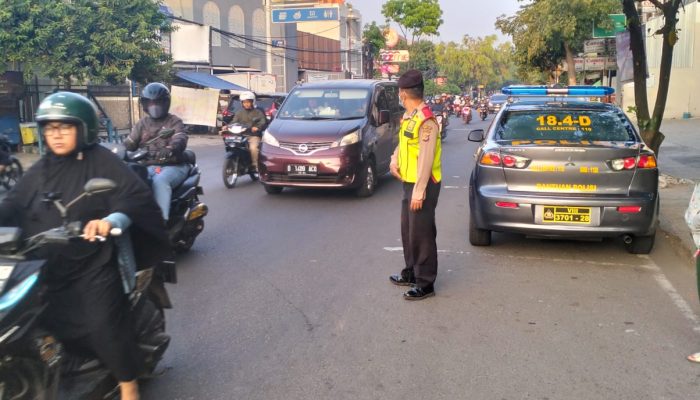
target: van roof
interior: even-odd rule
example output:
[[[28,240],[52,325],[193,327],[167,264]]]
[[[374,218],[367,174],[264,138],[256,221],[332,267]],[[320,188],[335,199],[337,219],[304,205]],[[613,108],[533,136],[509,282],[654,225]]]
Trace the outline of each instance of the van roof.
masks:
[[[383,81],[368,79],[343,79],[341,80],[331,80],[310,82],[299,85],[298,88],[313,88],[320,89],[335,88],[339,89],[354,88],[373,88],[376,84],[384,82],[396,84],[396,82]]]

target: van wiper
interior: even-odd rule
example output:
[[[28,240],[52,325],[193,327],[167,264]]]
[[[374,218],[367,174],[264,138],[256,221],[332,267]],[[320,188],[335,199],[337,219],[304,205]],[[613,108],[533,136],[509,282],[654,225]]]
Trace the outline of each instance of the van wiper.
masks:
[[[334,120],[337,118],[331,117],[325,117],[319,116],[316,116],[312,117],[308,117],[302,118],[300,119],[307,120]]]
[[[363,116],[351,116],[347,117],[339,118],[335,119],[340,121],[343,120],[347,120],[360,119],[365,117]]]

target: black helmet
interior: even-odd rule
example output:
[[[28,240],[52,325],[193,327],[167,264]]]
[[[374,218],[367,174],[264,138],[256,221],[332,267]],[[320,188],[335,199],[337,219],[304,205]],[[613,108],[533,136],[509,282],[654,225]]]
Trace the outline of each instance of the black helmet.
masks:
[[[169,111],[171,99],[169,90],[163,83],[153,82],[145,86],[141,92],[140,101],[144,110],[151,118],[158,119],[165,117]]]
[[[42,101],[39,106],[36,115],[40,133],[43,134],[43,130],[45,125],[50,122],[64,122],[76,125],[78,129],[78,151],[82,150],[85,146],[93,144],[97,142],[99,126],[98,112],[94,104],[88,99],[80,94],[69,92],[58,92],[49,96]]]

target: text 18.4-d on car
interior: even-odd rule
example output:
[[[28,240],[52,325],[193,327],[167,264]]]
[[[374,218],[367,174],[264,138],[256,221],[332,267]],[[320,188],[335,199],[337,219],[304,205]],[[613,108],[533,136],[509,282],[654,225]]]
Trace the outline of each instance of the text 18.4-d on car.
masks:
[[[503,93],[513,97],[497,115],[487,132],[477,130],[470,132],[469,139],[482,143],[477,151],[469,188],[470,212],[470,242],[474,245],[491,245],[491,231],[521,233],[529,236],[583,239],[622,236],[629,252],[637,254],[648,254],[653,247],[659,207],[658,172],[655,154],[649,149],[624,113],[614,105],[584,100],[580,97],[603,96],[613,93],[613,88],[573,87],[561,89],[538,87],[505,87]]]

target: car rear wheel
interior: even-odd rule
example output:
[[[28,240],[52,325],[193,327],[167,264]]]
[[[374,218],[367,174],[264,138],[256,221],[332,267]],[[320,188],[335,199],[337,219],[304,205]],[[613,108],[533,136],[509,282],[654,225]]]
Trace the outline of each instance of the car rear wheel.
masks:
[[[491,246],[491,230],[479,229],[476,225],[475,219],[473,213],[470,213],[469,230],[469,240],[471,245],[476,246]]]
[[[279,194],[283,191],[284,187],[280,186],[273,186],[265,184],[263,184],[264,190],[265,188],[266,193],[272,195]]]
[[[625,244],[628,252],[632,254],[649,254],[653,248],[655,243],[655,234],[647,236],[633,236],[630,243]]]
[[[363,166],[361,171],[359,175],[359,181],[361,182],[361,186],[356,190],[356,195],[359,197],[370,197],[374,192],[376,185],[376,176],[374,164],[369,159]]]

